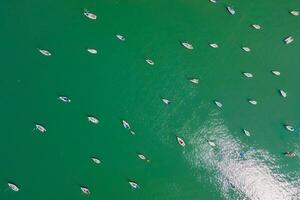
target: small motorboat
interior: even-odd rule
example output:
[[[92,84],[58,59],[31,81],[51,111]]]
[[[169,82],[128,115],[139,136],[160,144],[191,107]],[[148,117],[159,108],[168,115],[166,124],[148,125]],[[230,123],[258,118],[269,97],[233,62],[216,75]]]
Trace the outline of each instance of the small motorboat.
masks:
[[[294,11],[290,11],[290,14],[294,16],[299,16],[299,11],[293,10]]]
[[[217,107],[221,108],[223,106],[222,103],[216,100],[214,102]]]
[[[19,190],[18,186],[13,183],[9,182],[8,185],[10,189],[16,192],[20,191]]]
[[[253,105],[257,105],[257,101],[255,100],[251,100],[253,99],[247,101],[249,102],[249,103]]]
[[[279,92],[282,97],[286,98],[287,96],[287,94],[284,90],[280,89]]]
[[[130,129],[130,126],[128,122],[124,120],[122,120],[123,127],[126,129]]]
[[[38,49],[38,50],[42,55],[47,56],[51,56],[52,55],[48,50],[42,49]]]
[[[36,129],[42,133],[45,133],[46,132],[46,128],[40,124],[35,124],[35,129]]]
[[[215,143],[209,140],[207,141],[210,146],[215,147],[217,145]]]
[[[273,70],[270,72],[277,76],[280,76],[281,73],[279,71]]]
[[[88,121],[92,122],[90,123],[98,124],[99,123],[99,119],[95,118],[97,117],[92,116],[88,116]]]
[[[90,12],[86,9],[84,9],[84,15],[88,18],[94,20],[98,19],[97,18],[96,14],[94,14]]]
[[[154,65],[154,61],[150,59],[146,59],[146,62],[150,65]]]
[[[172,102],[171,101],[165,98],[160,99],[162,100],[164,104],[168,105]]]
[[[242,49],[246,52],[250,52],[252,50],[248,47],[242,47]]]
[[[182,44],[181,42],[182,46],[190,50],[193,50],[194,49],[193,45],[187,42],[182,42]]]
[[[129,185],[134,189],[138,189],[139,187],[139,186],[136,182],[132,181],[128,181]]]
[[[218,48],[219,47],[218,44],[214,43],[210,43],[212,44],[208,44],[213,48]]]
[[[286,151],[288,152],[284,152],[284,155],[287,157],[295,157],[296,155],[296,153],[294,152]]]
[[[99,164],[102,162],[98,159],[99,158],[93,157],[91,158],[94,163]]]
[[[87,51],[92,54],[97,54],[97,49],[92,48],[88,48]]]
[[[130,130],[130,133],[133,135],[135,135],[135,132],[132,130]]]
[[[235,10],[230,6],[227,6],[227,9],[230,14],[233,15],[235,14]]]
[[[214,3],[218,3],[217,2],[216,0],[210,0],[210,2]]]
[[[194,78],[189,80],[191,81],[189,82],[195,83],[193,84],[198,84],[199,83],[199,79]]]
[[[90,195],[91,193],[89,189],[87,187],[81,186],[80,188],[82,192],[86,195]]]
[[[253,74],[248,72],[243,72],[243,75],[248,78],[252,78],[253,76]]]
[[[244,134],[249,137],[250,137],[250,132],[248,130],[244,129],[243,130]]]
[[[66,103],[72,102],[71,101],[71,99],[65,96],[59,96],[58,99]]]
[[[284,39],[284,42],[287,44],[289,44],[293,42],[294,40],[295,39],[291,36],[288,36],[288,37]]]
[[[252,24],[252,27],[257,30],[260,30],[261,28],[262,27],[258,24]]]
[[[177,136],[177,138],[176,136],[178,144],[182,146],[183,147],[185,147],[185,143],[183,139]]]
[[[287,130],[291,132],[294,132],[295,130],[295,128],[293,126],[289,125],[284,125]]]
[[[116,35],[116,36],[119,40],[124,41],[125,41],[125,37],[123,35],[119,34]]]

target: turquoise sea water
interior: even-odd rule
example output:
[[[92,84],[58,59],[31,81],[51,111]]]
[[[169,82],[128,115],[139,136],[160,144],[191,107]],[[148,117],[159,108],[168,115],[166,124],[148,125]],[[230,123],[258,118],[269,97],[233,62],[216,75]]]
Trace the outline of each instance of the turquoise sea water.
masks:
[[[300,17],[291,16],[288,11],[300,9],[299,2],[274,0],[219,1],[215,4],[208,1],[181,0],[167,1],[77,1],[35,0],[28,1],[2,0],[0,4],[0,53],[1,57],[0,100],[1,117],[0,164],[0,200],[106,199],[171,200],[222,199],[289,200],[300,199],[300,147],[299,143],[300,111],[300,89],[298,81],[300,59],[299,55]],[[94,22],[83,15],[84,8],[98,15]],[[136,134],[132,135],[122,125],[123,118],[129,122]],[[47,130],[44,135],[33,129],[36,123],[42,124]],[[90,114],[101,119],[99,124],[88,123],[87,118]],[[183,48],[179,42],[189,41],[194,47],[193,51]],[[11,181],[19,187],[20,192],[14,192],[6,185]],[[137,181],[141,189],[135,190],[128,185],[129,180]],[[53,56],[47,57],[40,54],[37,48],[49,50]],[[64,103],[56,99],[62,95],[68,96],[73,102]],[[80,186],[87,186],[92,194],[88,197],[81,192]],[[287,46],[282,40],[291,35],[296,40]],[[296,131],[292,133],[283,128],[285,123],[295,127]],[[176,136],[183,138],[186,144],[184,148],[177,144]],[[286,151],[296,152],[296,157],[288,158],[282,154]],[[237,12],[231,16],[225,8],[230,4]],[[86,48],[97,48],[98,54],[93,56],[87,52]],[[244,77],[241,72],[251,72],[254,76],[251,80]],[[151,162],[138,159],[137,153],[143,153]],[[278,92],[279,88],[287,91],[287,98],[282,98]],[[223,108],[218,108],[213,104],[214,99],[222,102]],[[90,160],[95,156],[102,161],[98,166]],[[250,26],[254,23],[261,24],[261,30],[255,30]],[[250,97],[259,103],[255,106],[246,102]],[[116,34],[124,34],[126,41],[117,40]],[[192,84],[188,78],[199,78],[199,84]],[[144,61],[150,58],[156,63],[153,67]],[[244,136],[242,129],[250,130],[251,137]],[[170,105],[163,104],[161,98],[172,100]],[[219,49],[210,48],[209,43],[218,43]],[[251,47],[251,53],[241,50],[242,46]],[[279,70],[282,74],[277,77],[270,70]],[[211,147],[207,140],[215,142],[216,147]]]

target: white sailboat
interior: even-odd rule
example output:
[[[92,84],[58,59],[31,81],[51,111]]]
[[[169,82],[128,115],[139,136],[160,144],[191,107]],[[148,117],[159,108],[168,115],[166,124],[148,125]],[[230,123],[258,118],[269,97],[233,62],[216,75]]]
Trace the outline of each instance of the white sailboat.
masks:
[[[99,158],[93,157],[91,158],[94,163],[99,164],[102,162],[98,159]]]
[[[13,183],[9,182],[8,185],[10,189],[16,192],[20,191],[19,190],[18,186]]]
[[[72,102],[71,101],[71,99],[65,96],[59,96],[58,99],[66,103]]]
[[[218,48],[219,47],[218,44],[214,43],[210,43],[212,44],[208,44],[213,48]]]
[[[92,54],[97,54],[97,49],[93,48],[88,48],[87,51]]]
[[[246,52],[250,52],[252,50],[248,47],[242,47],[242,49]]]
[[[154,65],[154,61],[150,59],[146,59],[146,62],[150,65]]]
[[[244,72],[243,75],[248,78],[252,78],[253,76],[253,74],[248,72]]]
[[[257,105],[257,101],[252,99],[247,101],[249,102],[249,103],[253,105]]]
[[[289,125],[285,125],[285,127],[288,131],[293,132],[295,131],[295,128],[293,126]]]
[[[52,55],[48,50],[42,49],[38,49],[38,50],[42,55],[47,56],[51,56]]]
[[[271,71],[274,75],[279,76],[280,76],[281,73],[278,71],[274,70]]]
[[[116,35],[116,36],[119,40],[124,41],[125,41],[125,37],[123,35],[119,34]]]
[[[195,83],[193,84],[198,84],[199,83],[199,79],[194,78],[189,80],[191,81],[189,82]]]
[[[40,124],[35,124],[35,129],[36,129],[42,133],[45,133],[46,132],[46,128]]]
[[[184,146],[186,145],[184,140],[181,138],[177,136],[177,138],[176,136],[178,144],[182,146],[182,147],[186,147]]]
[[[138,189],[139,187],[139,186],[136,182],[132,181],[128,181],[129,185],[134,189]]]
[[[164,104],[168,105],[172,102],[171,101],[165,98],[160,99],[162,100]]]
[[[287,97],[287,94],[284,90],[280,89],[279,91],[281,96],[285,98]]]
[[[88,121],[92,122],[90,123],[98,124],[99,123],[99,119],[93,116],[88,116]]]
[[[207,141],[208,143],[211,147],[215,147],[217,145],[215,143],[209,140]]]
[[[96,20],[97,18],[96,14],[90,12],[86,9],[84,9],[84,15],[88,18],[92,20]]]
[[[294,11],[290,11],[290,14],[294,16],[299,16],[299,11],[293,10]]]
[[[248,130],[244,129],[243,130],[244,134],[249,137],[250,136],[250,132]]]
[[[260,30],[261,28],[262,27],[258,24],[252,24],[252,27],[257,30]]]
[[[227,9],[230,14],[233,15],[235,14],[235,10],[230,6],[227,6]]]
[[[193,50],[194,49],[193,45],[187,42],[182,42],[182,44],[181,42],[182,46],[190,50]]]
[[[130,129],[130,126],[128,122],[124,120],[122,120],[123,127],[126,129]]]
[[[83,194],[88,195],[92,194],[91,193],[89,189],[87,187],[81,186],[80,188],[83,193]]]
[[[223,106],[222,103],[216,100],[213,102],[215,103],[217,107],[221,108]]]
[[[295,39],[291,36],[288,36],[288,37],[284,39],[284,42],[287,44],[289,44],[293,42],[294,40]]]

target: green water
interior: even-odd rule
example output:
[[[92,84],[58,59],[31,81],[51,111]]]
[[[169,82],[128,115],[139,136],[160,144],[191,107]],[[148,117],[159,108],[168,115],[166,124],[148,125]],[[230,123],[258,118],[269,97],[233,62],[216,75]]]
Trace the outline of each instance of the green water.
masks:
[[[300,142],[298,128],[300,124],[300,89],[298,81],[300,59],[299,54],[300,18],[289,14],[290,9],[300,10],[299,2],[294,1],[270,0],[220,1],[215,4],[205,0],[141,1],[79,1],[35,0],[27,1],[1,0],[0,5],[0,53],[1,57],[0,100],[1,119],[0,162],[0,200],[107,199],[180,200],[217,199],[254,199],[265,200],[300,199]],[[85,8],[98,15],[97,21],[91,20],[82,15]],[[121,124],[122,119],[127,120],[137,135],[131,135]],[[87,119],[88,114],[100,118],[100,124],[90,124]],[[180,45],[180,41],[187,41],[194,45],[194,50],[187,50]],[[44,125],[47,130],[44,135],[33,128],[36,123]],[[8,189],[7,182],[14,182],[20,189],[19,193]],[[62,94],[72,99],[72,103],[63,103],[57,99]],[[140,189],[134,190],[128,185],[128,179],[139,183]],[[38,48],[49,50],[53,56],[47,57],[39,54]],[[288,45],[284,44],[283,39],[291,34],[296,40]],[[86,196],[81,192],[80,185],[90,188],[91,196]],[[295,151],[297,156],[290,159],[282,155],[286,151]],[[229,15],[225,5],[232,5],[236,11],[236,15]],[[176,136],[182,137],[186,143],[184,149],[177,143]],[[293,134],[283,127],[287,123],[297,128]],[[93,56],[87,52],[86,48],[97,48],[98,54]],[[143,153],[151,162],[138,159],[136,153]],[[247,102],[248,97],[256,99],[258,103],[255,107]],[[212,103],[215,99],[222,102],[223,106],[220,110]],[[252,79],[245,78],[241,72],[250,72],[255,75]],[[102,161],[98,166],[90,160],[94,155]],[[191,84],[187,78],[199,78],[200,84]],[[285,99],[279,95],[278,89],[284,89],[288,95]],[[167,106],[162,103],[161,97],[170,99],[172,103]],[[269,72],[274,69],[279,70],[281,74],[278,78]],[[261,24],[262,30],[256,30],[250,26],[254,23]],[[251,132],[251,137],[246,137],[242,132],[243,127]],[[144,61],[150,57],[156,64],[152,67]],[[241,50],[241,46],[250,46],[251,52],[247,53]],[[124,34],[126,41],[117,40],[116,34]],[[208,43],[219,43],[219,49],[209,47]],[[212,140],[216,147],[209,146],[206,140]],[[245,157],[239,155],[244,151]]]

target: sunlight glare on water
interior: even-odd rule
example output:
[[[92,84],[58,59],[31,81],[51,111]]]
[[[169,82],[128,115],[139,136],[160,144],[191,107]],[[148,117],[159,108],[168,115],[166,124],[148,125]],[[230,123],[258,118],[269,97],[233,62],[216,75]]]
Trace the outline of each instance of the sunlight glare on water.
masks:
[[[191,141],[192,148],[192,152],[185,152],[185,156],[193,168],[205,168],[205,170],[212,171],[215,176],[211,177],[211,182],[217,184],[223,194],[225,199],[232,199],[229,192],[232,189],[236,191],[239,195],[238,199],[265,200],[280,200],[284,199],[289,200],[299,199],[299,179],[300,175],[299,173],[292,177],[279,173],[280,166],[276,166],[276,157],[272,156],[265,150],[261,150],[250,148],[235,138],[230,134],[230,130],[226,127],[225,123],[216,112],[211,112],[208,119],[202,124],[189,140]],[[212,140],[218,145],[214,148],[209,146],[207,139]],[[244,158],[240,154],[244,149],[248,149]]]

